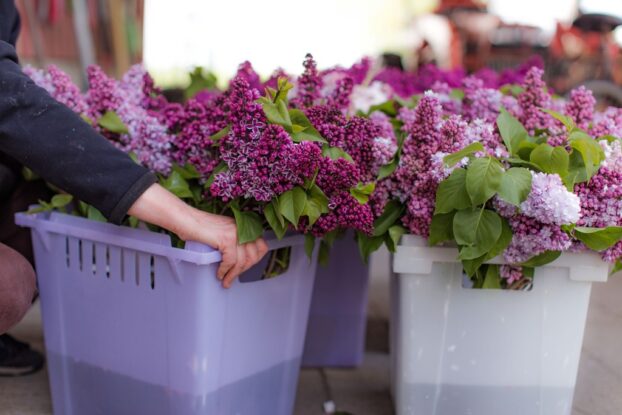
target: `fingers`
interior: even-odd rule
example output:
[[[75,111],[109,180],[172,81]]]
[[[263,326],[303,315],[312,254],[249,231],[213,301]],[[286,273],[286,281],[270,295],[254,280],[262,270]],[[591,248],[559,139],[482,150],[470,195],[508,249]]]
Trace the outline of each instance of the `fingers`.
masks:
[[[269,248],[267,244],[263,238],[259,238],[259,239],[255,241],[258,251],[258,256],[259,254],[257,261],[261,260],[266,254],[269,250]]]
[[[242,245],[237,247],[237,260],[233,267],[227,272],[224,278],[222,283],[224,288],[229,288],[235,278],[241,274],[245,270],[246,264],[246,248]]]
[[[223,285],[225,288],[229,288],[235,279],[242,273],[248,270],[260,261],[268,251],[268,247],[264,240],[260,238],[256,241],[244,244],[238,247],[237,262],[234,267],[231,268],[223,280]]]
[[[222,261],[218,269],[217,273],[217,277],[219,280],[223,280],[227,274],[227,273],[231,271],[238,262],[238,247],[237,242],[234,240],[224,244],[220,250],[222,255]]]

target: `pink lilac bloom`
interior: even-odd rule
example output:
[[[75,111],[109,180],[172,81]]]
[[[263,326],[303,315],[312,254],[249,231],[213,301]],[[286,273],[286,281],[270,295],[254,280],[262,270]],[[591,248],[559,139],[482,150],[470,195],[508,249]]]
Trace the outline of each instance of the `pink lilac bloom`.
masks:
[[[579,221],[581,212],[580,199],[576,194],[569,192],[562,182],[560,176],[556,174],[536,173],[532,172],[532,188],[527,198],[520,206],[522,213],[527,216],[535,219],[542,223],[556,225],[573,224]]]
[[[487,122],[481,119],[475,119],[467,125],[465,133],[465,140],[467,145],[476,142],[480,142],[483,144],[487,154],[499,158],[508,156],[507,150],[501,139],[500,135],[496,130],[494,124]]]
[[[463,108],[462,113],[466,120],[470,121],[476,119],[482,119],[488,122],[494,122],[499,114],[502,101],[502,96],[501,92],[495,89],[486,88],[480,79],[473,77],[468,77],[463,80],[464,93]]]
[[[369,235],[373,232],[373,216],[371,208],[368,204],[360,204],[348,191],[343,191],[329,196],[329,212],[318,219],[311,229],[310,233],[318,238],[328,233],[337,229],[355,229]]]
[[[297,96],[291,101],[299,107],[304,108],[313,106],[320,97],[320,93],[323,84],[320,76],[318,72],[316,63],[311,54],[307,54],[303,64],[305,69],[302,75],[298,78],[296,83],[297,89]]]
[[[592,136],[599,137],[607,135],[611,135],[622,139],[622,108],[610,107],[603,112],[595,114],[594,120],[594,124],[590,132]]]
[[[447,83],[443,82],[437,81],[429,89],[434,92],[439,99],[444,110],[445,115],[458,114],[462,113],[462,101],[456,98],[452,97],[452,89]]]
[[[588,182],[580,183],[575,186],[574,192],[579,197],[581,205],[581,218],[578,225],[593,227],[604,227],[618,225],[622,225],[622,171],[611,170],[605,167],[601,167],[596,175],[593,176]]]
[[[587,129],[592,120],[593,120],[596,101],[591,91],[582,86],[578,88],[574,89],[570,92],[569,100],[566,104],[565,109],[565,114],[571,117],[579,128],[583,129]]]
[[[492,202],[495,210],[499,215],[503,217],[508,219],[514,216],[518,213],[518,208],[510,203],[506,202],[497,195],[495,195]]]
[[[78,114],[85,114],[87,111],[87,105],[84,97],[79,88],[73,82],[67,74],[54,65],[49,65],[46,71],[36,69],[30,66],[24,67],[23,71],[39,86],[45,89],[55,100],[68,107]]]
[[[527,72],[523,85],[524,91],[519,94],[518,99],[519,104],[522,110],[520,121],[532,135],[536,129],[545,129],[555,125],[554,120],[551,116],[543,112],[541,108],[550,108],[551,104],[551,97],[542,78],[544,70],[534,67]]]
[[[29,76],[36,85],[46,90],[49,94],[53,96],[55,88],[52,83],[51,78],[48,72],[42,69],[38,69],[30,65],[25,65],[22,70],[25,74]]]
[[[508,286],[519,280],[523,278],[523,271],[522,267],[518,266],[508,265],[501,265],[499,270],[501,278],[505,281]]]
[[[622,241],[619,241],[611,247],[606,250],[602,253],[602,257],[606,262],[613,263],[622,259]]]
[[[540,222],[536,219],[520,214],[508,219],[513,232],[512,240],[510,244],[504,252],[504,259],[511,264],[518,264],[524,262],[533,257],[548,251],[564,251],[569,249],[572,244],[570,237],[558,225],[551,225]]]
[[[406,99],[412,97],[412,96],[421,92],[418,88],[416,81],[417,75],[414,73],[402,71],[401,69],[395,68],[385,68],[378,73],[374,78],[374,80],[381,82],[390,86],[393,92],[400,97]]]

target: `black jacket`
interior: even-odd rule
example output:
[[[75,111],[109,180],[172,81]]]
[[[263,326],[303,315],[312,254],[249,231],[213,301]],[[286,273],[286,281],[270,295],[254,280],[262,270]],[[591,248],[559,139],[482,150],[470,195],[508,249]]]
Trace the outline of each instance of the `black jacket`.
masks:
[[[113,223],[120,223],[133,203],[157,179],[148,170],[134,163],[129,156],[117,149],[68,108],[54,100],[45,90],[37,86],[21,71],[15,49],[15,42],[19,33],[20,19],[13,0],[0,0],[0,152],[4,153],[3,160],[11,158],[28,167],[49,182],[97,208]]]

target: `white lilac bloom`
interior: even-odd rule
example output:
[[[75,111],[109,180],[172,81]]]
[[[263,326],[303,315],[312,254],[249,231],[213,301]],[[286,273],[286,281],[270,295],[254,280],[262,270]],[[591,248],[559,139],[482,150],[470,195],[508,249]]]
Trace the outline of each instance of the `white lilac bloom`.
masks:
[[[372,106],[381,104],[389,100],[392,95],[392,88],[383,82],[375,81],[368,85],[355,85],[352,91],[351,98],[351,112],[354,113],[361,111],[367,113]]]
[[[614,171],[622,172],[622,146],[619,140],[614,141],[610,143],[604,139],[599,142],[605,154],[605,159],[601,166]]]
[[[542,223],[559,225],[577,223],[580,218],[580,200],[578,196],[573,193],[569,192],[562,182],[560,176],[556,174],[536,173],[532,172],[532,188],[527,199],[520,206],[522,213],[527,216],[536,219]]]

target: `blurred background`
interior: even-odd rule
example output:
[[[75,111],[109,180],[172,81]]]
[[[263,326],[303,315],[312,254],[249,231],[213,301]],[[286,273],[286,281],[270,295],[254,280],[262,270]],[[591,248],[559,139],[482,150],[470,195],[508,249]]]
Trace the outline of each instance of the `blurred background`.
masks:
[[[385,56],[385,64],[412,70],[425,63],[434,63],[444,68],[462,68],[472,72],[488,67],[496,70],[514,66],[536,55],[544,61],[549,83],[561,94],[579,84],[586,83],[599,95],[608,95],[610,100],[622,104],[622,89],[613,87],[622,85],[622,26],[622,2],[617,0],[481,0],[296,0],[227,0],[17,0],[23,19],[23,30],[18,46],[22,60],[37,66],[55,63],[79,80],[85,65],[97,63],[114,75],[119,75],[133,63],[143,61],[161,86],[182,87],[189,82],[188,72],[195,67],[205,67],[223,82],[234,74],[238,64],[248,59],[260,74],[267,76],[279,66],[291,73],[300,73],[304,56],[307,52],[313,53],[320,67],[352,64],[363,56]]]

